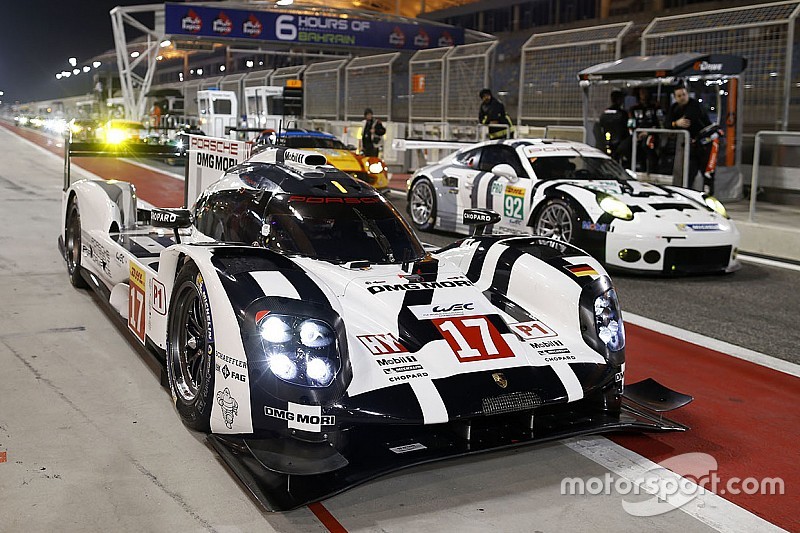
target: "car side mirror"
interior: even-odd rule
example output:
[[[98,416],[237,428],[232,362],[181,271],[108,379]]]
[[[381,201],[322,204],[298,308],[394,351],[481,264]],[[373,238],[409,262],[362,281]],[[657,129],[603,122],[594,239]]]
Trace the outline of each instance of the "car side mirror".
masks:
[[[150,214],[150,222],[153,227],[164,228],[173,228],[177,244],[181,244],[178,230],[182,228],[187,228],[191,226],[193,222],[192,214],[190,210],[177,208],[173,209],[165,208],[153,208]]]
[[[509,164],[503,163],[504,164],[499,164],[493,167],[491,171],[492,173],[498,176],[507,178],[511,183],[518,181],[519,177],[513,167]]]
[[[462,221],[464,225],[472,226],[474,227],[473,236],[478,236],[483,235],[486,227],[501,221],[501,216],[497,213],[488,209],[464,209]]]

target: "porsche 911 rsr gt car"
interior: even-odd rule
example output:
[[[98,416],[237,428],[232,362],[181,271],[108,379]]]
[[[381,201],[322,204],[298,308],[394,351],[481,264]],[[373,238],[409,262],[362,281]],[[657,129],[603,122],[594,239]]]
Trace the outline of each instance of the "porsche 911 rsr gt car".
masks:
[[[211,433],[212,445],[265,507],[278,511],[316,500],[397,468],[469,453],[613,429],[658,430],[686,429],[654,412],[672,409],[690,400],[650,382],[624,386],[626,333],[612,281],[597,261],[569,244],[538,237],[478,235],[435,251],[427,251],[397,211],[376,190],[329,165],[320,153],[266,146],[204,190],[192,209],[142,209],[130,183],[82,180],[69,185],[64,193],[61,244],[73,285],[93,287],[126,324],[131,337],[161,362],[179,415],[188,427]],[[491,211],[467,212],[479,225],[496,221]]]
[[[462,149],[436,163],[417,170],[409,181],[408,198],[412,223],[420,230],[439,229],[467,234],[469,230],[461,221],[464,209],[485,208],[497,210],[503,217],[495,227],[498,231],[542,235],[577,245],[610,267],[645,272],[670,273],[724,272],[738,269],[739,232],[719,201],[700,192],[678,187],[656,185],[637,181],[617,163],[599,150],[578,142],[535,139],[518,139],[486,142]]]
[[[296,149],[311,149],[325,155],[329,164],[340,170],[369,184],[374,188],[382,192],[389,191],[389,180],[387,166],[381,158],[367,156],[357,153],[355,146],[347,145],[330,133],[301,129],[290,129],[276,134],[271,132],[259,138],[259,142],[272,142]],[[271,136],[274,141],[269,141]]]

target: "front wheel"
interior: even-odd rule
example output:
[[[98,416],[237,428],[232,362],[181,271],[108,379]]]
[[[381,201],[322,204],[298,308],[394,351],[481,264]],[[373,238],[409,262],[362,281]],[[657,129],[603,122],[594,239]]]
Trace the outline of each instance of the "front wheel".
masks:
[[[67,265],[69,278],[72,285],[77,288],[87,288],[88,284],[81,275],[81,223],[80,214],[77,201],[73,199],[70,203],[67,212],[67,221],[65,229],[65,248]]]
[[[577,220],[573,209],[570,204],[560,199],[550,199],[542,209],[538,216],[534,225],[535,233],[540,236],[547,237],[569,243],[573,243],[577,235]]]
[[[176,280],[170,305],[168,324],[167,352],[166,356],[168,382],[179,413],[184,423],[191,428],[201,431],[209,431],[214,387],[214,344],[211,319],[211,310],[202,276],[195,264],[189,261],[182,268]]]
[[[430,181],[426,179],[419,179],[412,187],[409,201],[409,205],[412,222],[419,231],[428,231],[434,228],[436,217],[436,196],[434,188]]]

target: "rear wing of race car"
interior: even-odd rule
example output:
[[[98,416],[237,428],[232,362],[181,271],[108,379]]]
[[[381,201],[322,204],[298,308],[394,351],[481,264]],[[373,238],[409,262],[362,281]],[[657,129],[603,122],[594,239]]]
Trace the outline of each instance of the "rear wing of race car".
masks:
[[[121,143],[117,144],[100,142],[73,142],[67,137],[64,144],[64,170],[63,191],[67,191],[71,185],[71,166],[73,157],[101,157],[124,158],[170,158],[179,157],[186,152],[176,146],[140,143]]]

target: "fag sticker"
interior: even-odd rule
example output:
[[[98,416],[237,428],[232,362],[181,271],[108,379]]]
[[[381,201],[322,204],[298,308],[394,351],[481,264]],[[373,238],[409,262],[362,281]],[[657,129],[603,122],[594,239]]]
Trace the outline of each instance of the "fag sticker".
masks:
[[[543,338],[554,337],[558,336],[558,334],[538,319],[532,321],[509,324],[509,329],[517,335],[521,340],[525,341]]]
[[[146,334],[146,294],[145,290],[147,279],[145,271],[141,268],[131,261],[129,264],[130,269],[129,286],[129,301],[128,324],[129,328],[144,345]]]
[[[461,363],[476,361],[503,358],[514,357],[513,352],[494,325],[484,316],[472,316],[432,320]]]
[[[566,269],[575,276],[578,277],[590,276],[593,280],[599,277],[599,273],[592,267],[588,265],[584,264],[569,266],[565,266]]]

